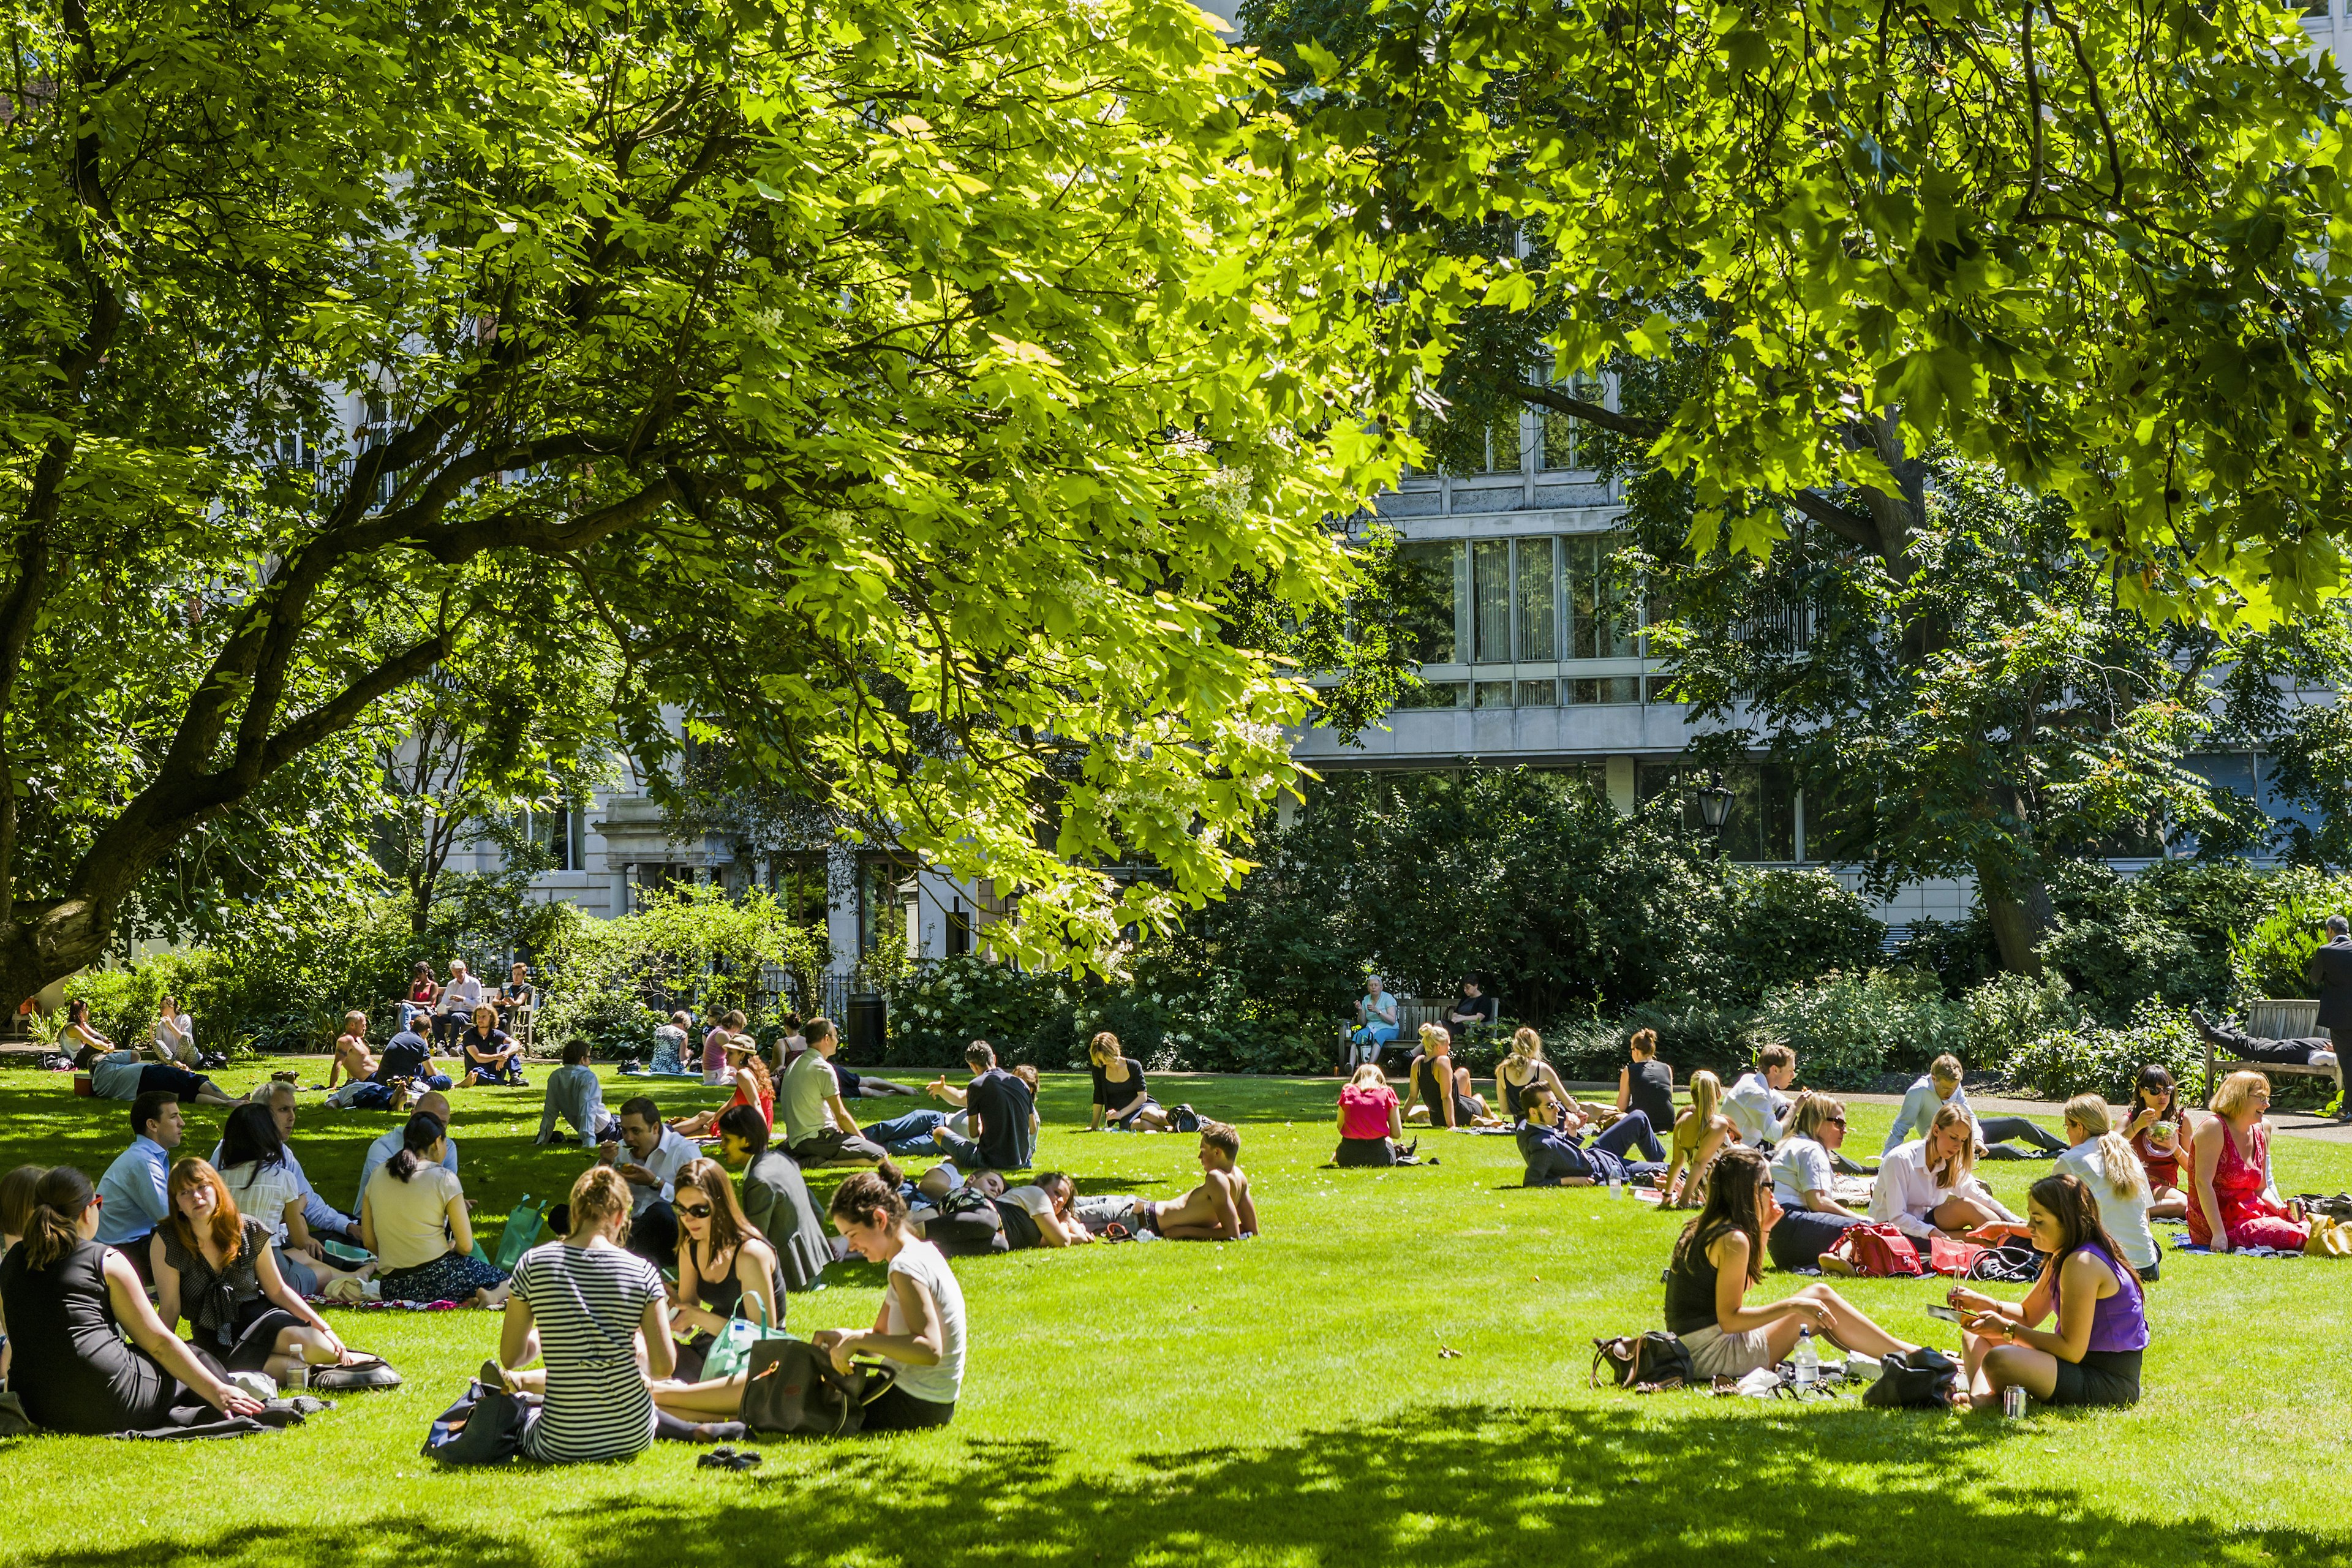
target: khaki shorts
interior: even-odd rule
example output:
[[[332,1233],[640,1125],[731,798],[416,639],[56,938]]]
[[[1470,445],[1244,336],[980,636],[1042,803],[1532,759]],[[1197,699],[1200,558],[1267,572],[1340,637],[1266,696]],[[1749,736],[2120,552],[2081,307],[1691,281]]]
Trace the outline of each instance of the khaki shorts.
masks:
[[[1709,1325],[1678,1336],[1701,1379],[1720,1376],[1741,1377],[1748,1373],[1774,1363],[1764,1329],[1725,1334],[1718,1327]]]

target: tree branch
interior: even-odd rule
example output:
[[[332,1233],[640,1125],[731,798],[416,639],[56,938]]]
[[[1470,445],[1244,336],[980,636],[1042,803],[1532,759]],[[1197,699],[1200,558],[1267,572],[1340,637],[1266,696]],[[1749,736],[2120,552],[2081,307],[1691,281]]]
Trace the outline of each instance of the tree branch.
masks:
[[[1601,405],[1569,395],[1554,387],[1522,382],[1510,389],[1523,400],[1636,439],[1654,440],[1668,427],[1664,422],[1643,419],[1611,410]]]

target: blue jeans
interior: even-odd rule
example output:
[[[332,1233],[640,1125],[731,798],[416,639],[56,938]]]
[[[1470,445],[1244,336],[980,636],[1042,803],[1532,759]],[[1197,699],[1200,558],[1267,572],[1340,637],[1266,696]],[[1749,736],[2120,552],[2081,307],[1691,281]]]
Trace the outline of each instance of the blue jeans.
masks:
[[[918,1109],[888,1120],[867,1124],[863,1134],[895,1155],[908,1155],[936,1152],[940,1148],[931,1136],[933,1130],[947,1125],[950,1114],[937,1110]]]
[[[1391,1024],[1371,1024],[1356,1028],[1349,1037],[1357,1050],[1356,1059],[1360,1063],[1376,1062],[1384,1047],[1395,1042],[1400,1033],[1398,1026]]]

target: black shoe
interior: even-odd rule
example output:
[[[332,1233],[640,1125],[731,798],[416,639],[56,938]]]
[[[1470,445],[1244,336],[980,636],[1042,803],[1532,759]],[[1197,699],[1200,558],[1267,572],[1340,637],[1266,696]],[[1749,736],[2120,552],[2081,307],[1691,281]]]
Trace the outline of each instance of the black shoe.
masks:
[[[504,1370],[495,1359],[487,1359],[482,1364],[478,1374],[478,1380],[487,1391],[509,1394],[515,1392]]]
[[[2200,1011],[2191,1008],[2191,1016],[2200,1038],[2208,1044],[2221,1049],[2234,1049],[2234,1043],[2222,1035],[2219,1028]]]

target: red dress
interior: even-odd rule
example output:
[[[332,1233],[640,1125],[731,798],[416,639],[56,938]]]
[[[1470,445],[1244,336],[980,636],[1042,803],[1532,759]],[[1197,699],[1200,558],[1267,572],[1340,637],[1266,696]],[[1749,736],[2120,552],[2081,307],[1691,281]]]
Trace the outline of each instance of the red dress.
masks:
[[[755,1103],[763,1120],[772,1128],[773,1122],[773,1098],[772,1089],[761,1092],[755,1102],[747,1093],[749,1074],[742,1074],[736,1077],[734,1096],[721,1112],[740,1105],[751,1105]]]
[[[2131,1145],[2143,1166],[2152,1189],[2168,1188],[2185,1191],[2179,1169],[2179,1159],[2183,1131],[2177,1121],[2174,1140],[2161,1153],[2153,1148],[2149,1132],[2145,1130],[2132,1137]]]
[[[2264,1246],[2300,1251],[2307,1238],[2306,1227],[2287,1218],[2285,1207],[2263,1198],[2270,1129],[2265,1121],[2257,1121],[2247,1133],[2252,1159],[2241,1155],[2226,1121],[2221,1128],[2222,1148],[2212,1182],[2213,1191],[2231,1247]],[[2200,1246],[2211,1245],[2210,1225],[2192,1185],[2188,1224],[2193,1242]]]

